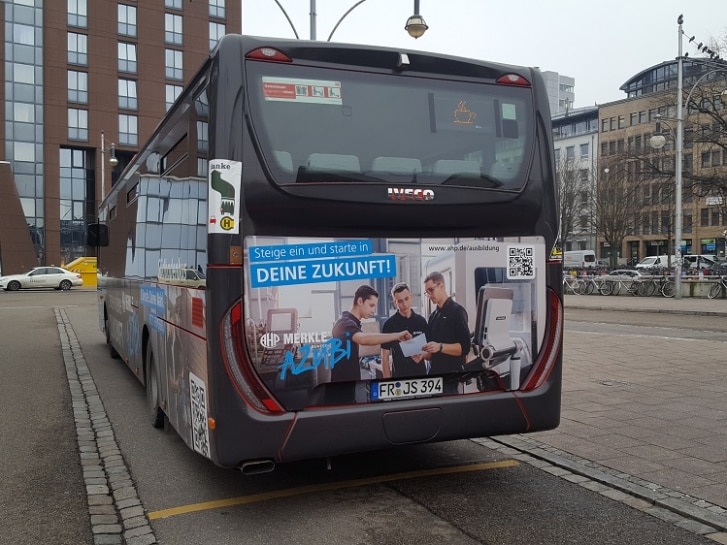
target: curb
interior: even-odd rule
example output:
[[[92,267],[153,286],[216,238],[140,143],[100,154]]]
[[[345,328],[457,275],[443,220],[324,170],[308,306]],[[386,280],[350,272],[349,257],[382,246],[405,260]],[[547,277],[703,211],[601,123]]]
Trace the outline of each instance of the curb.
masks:
[[[60,337],[62,353],[72,400],[79,452],[87,498],[94,545],[150,545],[158,543],[137,493],[129,471],[115,438],[113,430],[100,397],[85,361],[81,348],[65,309],[57,307],[54,309]]]
[[[721,543],[727,543],[727,510],[714,504],[662,486],[572,455],[531,438],[520,435],[492,438],[472,439],[477,443],[506,455],[513,456],[522,461],[544,470],[552,474],[643,511],[662,520]]]
[[[693,310],[657,308],[618,308],[611,306],[589,306],[570,303],[564,306],[565,310],[571,309],[603,311],[622,311],[663,314],[686,315],[712,316],[717,317],[727,317],[727,311],[705,311],[693,309]]]

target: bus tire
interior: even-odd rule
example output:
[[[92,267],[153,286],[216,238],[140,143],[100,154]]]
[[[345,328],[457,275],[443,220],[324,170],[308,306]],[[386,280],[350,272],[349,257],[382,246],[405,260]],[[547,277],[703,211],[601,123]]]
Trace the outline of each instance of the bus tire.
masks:
[[[109,322],[108,317],[105,317],[104,322],[104,328],[105,332],[106,342],[109,348],[110,355],[112,359],[120,359],[120,355],[113,346],[111,342],[110,335]]]
[[[151,347],[151,342],[149,342],[147,348],[145,371],[145,380],[147,403],[151,426],[158,429],[164,428],[165,416],[160,404],[161,397],[160,394],[160,383],[154,357],[153,351]]]

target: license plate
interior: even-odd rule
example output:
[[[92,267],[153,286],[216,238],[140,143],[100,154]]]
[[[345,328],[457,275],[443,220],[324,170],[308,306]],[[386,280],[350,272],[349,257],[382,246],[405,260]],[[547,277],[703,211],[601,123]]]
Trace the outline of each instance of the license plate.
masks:
[[[371,397],[373,401],[406,399],[420,397],[429,397],[435,395],[443,394],[443,381],[442,377],[432,377],[430,378],[406,379],[390,381],[374,382],[371,385]]]

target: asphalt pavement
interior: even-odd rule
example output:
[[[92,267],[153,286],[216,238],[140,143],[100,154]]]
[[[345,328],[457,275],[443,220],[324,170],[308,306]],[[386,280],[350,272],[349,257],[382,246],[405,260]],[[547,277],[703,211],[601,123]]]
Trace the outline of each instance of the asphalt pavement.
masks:
[[[668,313],[682,315],[708,315],[724,321],[725,339],[670,341],[668,334],[659,340],[635,336],[628,343],[628,332],[617,335],[566,327],[564,342],[564,379],[561,426],[552,431],[475,440],[508,456],[518,453],[543,469],[727,545],[727,300],[644,298],[625,296],[569,296],[565,297],[566,321],[570,310],[583,308],[607,311]],[[0,465],[5,483],[0,499],[4,512],[14,514],[0,537],[0,544],[50,542],[59,543],[84,542],[145,545],[154,539],[150,533],[141,534],[130,523],[145,517],[132,513],[140,504],[125,506],[131,519],[122,514],[119,531],[107,532],[107,518],[114,518],[105,505],[92,505],[95,469],[100,457],[111,466],[120,453],[83,445],[89,411],[93,428],[99,427],[99,435],[108,434],[108,423],[98,419],[88,391],[93,379],[82,374],[60,378],[60,374],[83,363],[83,347],[74,340],[73,325],[55,305],[55,314],[43,300],[16,306],[4,299],[0,305],[0,339],[4,347],[0,377],[5,385],[5,409],[18,409],[3,419]],[[17,344],[10,339],[22,339],[30,322],[40,334]],[[22,476],[30,460],[33,464],[26,487]],[[56,388],[59,380],[71,381],[71,390]],[[35,471],[51,469],[48,479],[40,479]],[[84,485],[90,505],[80,499]],[[49,496],[49,482],[59,489]],[[36,375],[28,376],[27,369],[37,370]],[[86,395],[77,395],[81,385]],[[68,299],[73,306],[81,301]],[[33,519],[46,521],[38,526]],[[32,434],[23,432],[30,425]]]

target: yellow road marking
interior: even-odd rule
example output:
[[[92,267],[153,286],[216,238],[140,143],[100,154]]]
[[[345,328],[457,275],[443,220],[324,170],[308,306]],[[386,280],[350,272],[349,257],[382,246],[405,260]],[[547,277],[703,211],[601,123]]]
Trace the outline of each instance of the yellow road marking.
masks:
[[[343,489],[413,478],[470,472],[511,467],[520,464],[514,460],[504,460],[497,462],[490,462],[414,471],[332,483],[305,486],[262,493],[239,497],[192,504],[149,512],[148,517],[151,521],[189,513],[226,507],[248,504],[318,492]]]

